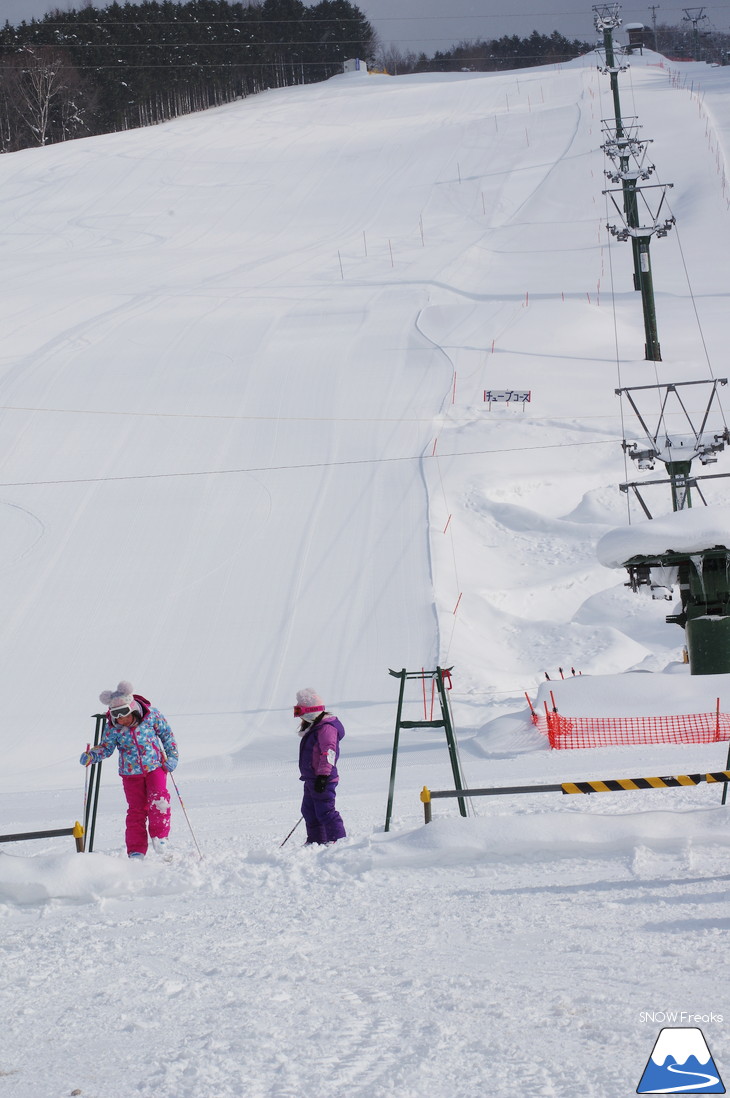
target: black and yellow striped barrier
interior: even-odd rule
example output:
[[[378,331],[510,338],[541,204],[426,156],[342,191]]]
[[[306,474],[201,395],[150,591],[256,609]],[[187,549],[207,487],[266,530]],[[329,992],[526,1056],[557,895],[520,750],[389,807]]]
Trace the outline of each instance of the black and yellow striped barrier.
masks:
[[[581,794],[597,792],[601,792],[684,786],[694,786],[702,783],[725,782],[730,782],[730,771],[658,777],[644,777],[629,779],[617,779],[602,781],[588,781],[573,783],[563,783],[562,790],[564,794]]]
[[[614,779],[545,785],[537,785],[502,787],[482,789],[433,791],[424,786],[420,795],[424,808],[425,823],[431,822],[431,800],[439,798],[471,798],[479,796],[492,796],[548,792],[561,792],[565,794],[582,794],[663,788],[695,786],[702,783],[730,783],[730,770],[716,772],[669,776]]]

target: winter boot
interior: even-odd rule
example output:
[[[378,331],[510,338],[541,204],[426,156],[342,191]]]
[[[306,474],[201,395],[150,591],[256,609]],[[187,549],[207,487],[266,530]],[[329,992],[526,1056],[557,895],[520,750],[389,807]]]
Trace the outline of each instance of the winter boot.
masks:
[[[161,856],[166,861],[171,861],[173,856],[170,847],[169,840],[166,838],[161,838],[153,837],[152,840],[153,847],[157,854]]]

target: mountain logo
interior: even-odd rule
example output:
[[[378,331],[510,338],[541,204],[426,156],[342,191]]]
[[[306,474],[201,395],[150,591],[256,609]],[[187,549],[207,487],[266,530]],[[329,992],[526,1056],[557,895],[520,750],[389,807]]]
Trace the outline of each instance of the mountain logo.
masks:
[[[697,1028],[678,1028],[663,1028],[660,1032],[645,1068],[636,1094],[726,1094],[725,1089],[702,1031]]]

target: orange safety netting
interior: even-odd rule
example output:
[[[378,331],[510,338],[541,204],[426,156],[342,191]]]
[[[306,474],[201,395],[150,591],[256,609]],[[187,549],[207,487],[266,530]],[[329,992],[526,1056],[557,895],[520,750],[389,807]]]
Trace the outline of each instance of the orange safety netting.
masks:
[[[533,711],[532,720],[538,730],[547,736],[551,747],[557,749],[567,749],[650,744],[689,743],[697,744],[730,740],[730,715],[717,712],[663,716],[627,717],[566,717],[555,711],[539,716]]]

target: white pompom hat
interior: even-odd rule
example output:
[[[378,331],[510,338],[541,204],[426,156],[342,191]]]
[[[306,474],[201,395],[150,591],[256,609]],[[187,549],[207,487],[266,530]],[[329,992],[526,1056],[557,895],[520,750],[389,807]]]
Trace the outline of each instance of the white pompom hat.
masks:
[[[325,711],[325,705],[322,699],[313,688],[304,688],[296,692],[296,699],[297,703],[294,707],[294,716],[309,722],[315,719],[317,715]]]
[[[136,700],[133,695],[133,688],[130,682],[124,680],[120,681],[116,689],[112,691],[108,690],[100,692],[99,699],[103,704],[107,705],[109,709],[116,709],[121,707],[128,706],[135,712],[140,712],[140,708]]]

